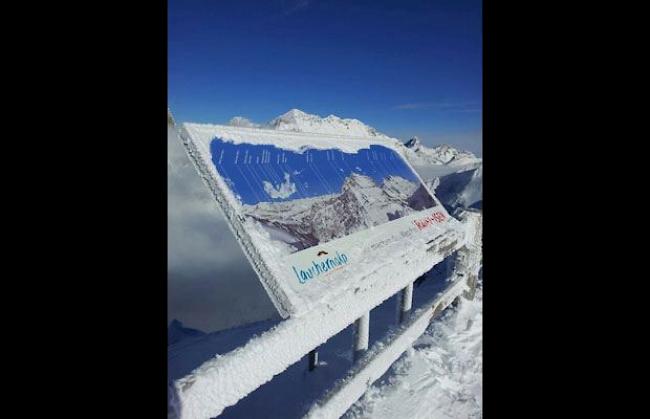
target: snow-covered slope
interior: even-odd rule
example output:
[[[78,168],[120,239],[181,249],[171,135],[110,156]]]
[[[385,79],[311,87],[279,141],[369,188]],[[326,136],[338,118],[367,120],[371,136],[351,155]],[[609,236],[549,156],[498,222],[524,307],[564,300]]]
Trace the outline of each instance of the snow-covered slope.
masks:
[[[437,178],[435,178],[426,182],[435,195],[451,214],[458,209],[473,207],[479,207],[482,200],[482,165],[479,165],[477,168],[453,173]]]

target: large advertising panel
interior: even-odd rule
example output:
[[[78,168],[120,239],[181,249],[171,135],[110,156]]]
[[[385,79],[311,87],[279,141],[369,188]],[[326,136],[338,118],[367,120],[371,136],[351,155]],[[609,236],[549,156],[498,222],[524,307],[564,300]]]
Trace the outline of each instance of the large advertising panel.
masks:
[[[423,246],[446,229],[454,226],[454,222],[399,152],[397,145],[388,139],[352,138],[201,124],[183,124],[181,137],[190,157],[222,208],[234,232],[274,303],[284,317],[301,313],[370,275],[379,275],[381,263],[390,263],[389,257],[408,257],[408,247]]]

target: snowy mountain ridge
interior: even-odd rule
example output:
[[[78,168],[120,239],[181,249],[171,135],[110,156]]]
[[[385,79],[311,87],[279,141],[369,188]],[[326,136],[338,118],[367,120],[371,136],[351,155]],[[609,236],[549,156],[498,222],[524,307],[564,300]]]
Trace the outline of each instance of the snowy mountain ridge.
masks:
[[[236,116],[231,119],[228,124],[234,126],[250,128],[269,129],[281,131],[300,132],[323,134],[346,135],[354,137],[377,138],[387,139],[389,137],[379,132],[374,128],[365,124],[357,119],[347,118],[344,119],[334,115],[330,115],[324,118],[317,115],[306,113],[298,109],[292,109],[285,113],[264,124],[258,124],[240,116]]]
[[[292,109],[269,122],[269,128],[283,131],[304,132],[345,135],[364,137],[388,137],[373,128],[356,119],[348,118],[344,119],[334,115],[330,115],[324,118],[317,115],[309,114],[297,109]]]
[[[397,176],[388,176],[379,186],[371,177],[353,173],[344,182],[340,193],[310,198],[297,199],[286,202],[261,202],[256,205],[243,205],[243,212],[261,223],[273,238],[280,240],[299,250],[393,220],[416,211],[435,206],[435,203],[424,187]],[[370,201],[374,205],[366,205]]]
[[[417,166],[436,165],[471,166],[474,168],[481,163],[481,159],[476,156],[472,153],[468,151],[459,150],[447,144],[443,144],[432,148],[426,146],[421,143],[418,137],[414,137],[404,143],[406,150],[406,156],[412,164]]]

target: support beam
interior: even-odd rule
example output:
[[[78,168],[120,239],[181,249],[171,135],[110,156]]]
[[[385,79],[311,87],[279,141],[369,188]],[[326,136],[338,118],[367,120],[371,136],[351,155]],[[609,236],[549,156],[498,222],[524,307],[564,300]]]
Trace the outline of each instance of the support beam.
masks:
[[[354,354],[353,358],[355,362],[361,357],[368,348],[369,336],[369,324],[370,312],[367,313],[355,321],[354,336]]]
[[[481,212],[476,210],[466,210],[460,214],[459,219],[466,225],[467,231],[466,244],[458,250],[455,257],[455,274],[457,278],[465,282],[468,289],[463,295],[464,299],[473,300],[478,279],[478,274],[481,266],[482,252],[482,221]]]
[[[400,293],[400,298],[398,323],[401,324],[405,321],[409,314],[412,307],[412,301],[414,284],[412,282],[404,288]]]
[[[308,357],[308,369],[309,371],[313,371],[317,367],[318,361],[318,353],[317,349],[313,349],[315,350],[310,351]]]

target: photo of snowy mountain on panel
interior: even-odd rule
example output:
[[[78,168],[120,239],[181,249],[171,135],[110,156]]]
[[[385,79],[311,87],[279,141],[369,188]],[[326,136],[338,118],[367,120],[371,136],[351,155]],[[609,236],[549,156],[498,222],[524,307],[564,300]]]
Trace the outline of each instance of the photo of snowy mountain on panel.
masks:
[[[427,209],[435,207],[437,203],[412,170],[395,151],[387,147],[374,144],[351,153],[337,149],[306,149],[298,151],[280,148],[274,145],[236,142],[215,138],[210,142],[210,153],[214,166],[240,203],[243,214],[260,223],[273,240],[277,240],[289,245],[293,252],[299,251]]]

